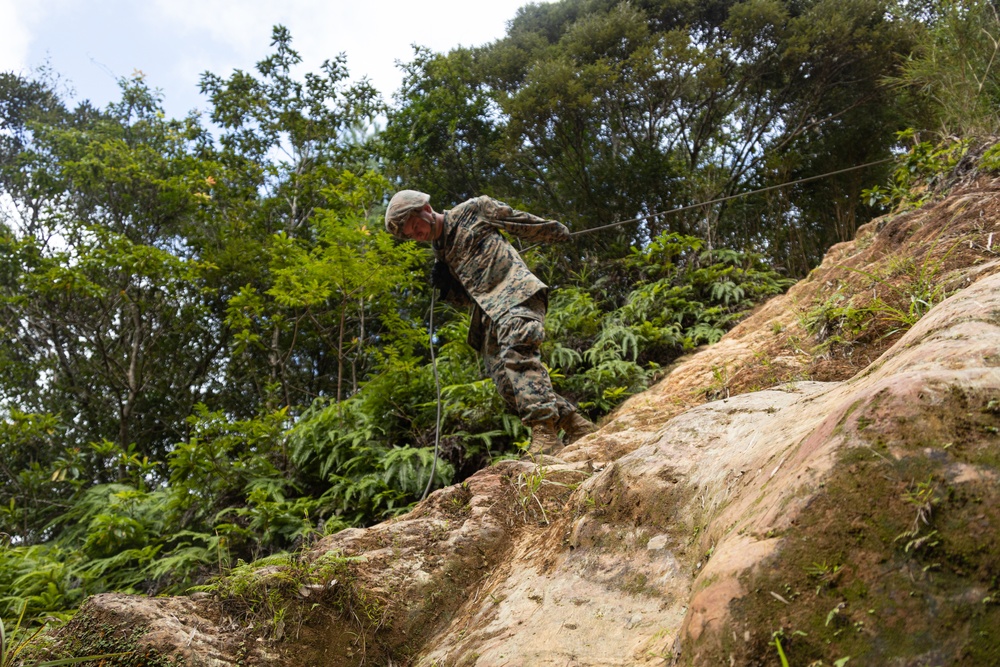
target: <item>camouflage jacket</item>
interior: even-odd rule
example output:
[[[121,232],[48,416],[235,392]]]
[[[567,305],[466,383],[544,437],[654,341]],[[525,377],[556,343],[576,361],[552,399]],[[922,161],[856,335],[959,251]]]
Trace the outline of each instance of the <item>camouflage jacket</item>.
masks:
[[[565,225],[520,211],[487,196],[482,196],[467,201],[446,212],[443,233],[433,244],[436,259],[446,262],[453,276],[461,283],[472,302],[472,320],[468,343],[480,351],[486,324],[483,315],[495,321],[501,318],[509,309],[522,303],[540,292],[547,294],[548,287],[529,270],[517,251],[499,231],[502,230],[530,243],[567,241],[571,235]]]

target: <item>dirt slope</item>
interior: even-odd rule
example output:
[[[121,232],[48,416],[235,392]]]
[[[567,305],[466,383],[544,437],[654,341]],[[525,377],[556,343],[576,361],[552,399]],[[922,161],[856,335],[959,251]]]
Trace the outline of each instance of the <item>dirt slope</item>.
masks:
[[[438,491],[407,516],[367,529],[347,530],[322,541],[294,568],[261,568],[242,588],[244,599],[151,599],[108,594],[92,598],[59,640],[56,652],[65,655],[112,645],[136,651],[121,664],[150,665],[181,657],[190,665],[282,664],[287,665],[780,665],[779,649],[793,665],[877,665],[1000,664],[1000,376],[1000,179],[980,177],[920,210],[880,218],[861,229],[854,241],[836,246],[810,277],[763,307],[715,345],[681,360],[655,387],[629,400],[594,433],[551,460],[497,464],[459,485]],[[265,613],[245,602],[272,593],[285,602]]]

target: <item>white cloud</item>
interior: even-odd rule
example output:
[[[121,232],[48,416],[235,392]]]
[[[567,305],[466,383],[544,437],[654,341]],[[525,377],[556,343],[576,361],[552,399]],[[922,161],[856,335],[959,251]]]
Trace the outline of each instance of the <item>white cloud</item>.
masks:
[[[158,20],[165,20],[187,33],[184,37],[201,38],[217,46],[221,45],[233,50],[242,56],[250,56],[259,45],[261,30],[268,27],[271,16],[282,16],[289,10],[277,3],[258,0],[243,2],[236,0],[156,0],[148,10]],[[289,5],[299,5],[297,1]]]
[[[223,45],[242,61],[241,68],[246,69],[267,53],[272,26],[279,23],[288,27],[293,39],[293,47],[302,55],[306,68],[314,69],[323,61],[344,52],[353,78],[368,76],[387,96],[398,87],[402,76],[395,63],[410,60],[414,43],[442,52],[460,45],[477,45],[502,37],[505,26],[525,0],[500,0],[474,5],[465,0],[437,0],[418,3],[411,0],[370,0],[366,2],[315,0],[290,0],[281,4],[264,0],[157,0],[155,6],[162,19],[172,23],[192,37],[200,36],[217,47]],[[222,68],[202,66],[221,74],[228,72],[232,66]]]
[[[29,74],[31,70],[43,64],[42,60],[30,58],[31,45],[40,39],[46,19],[75,4],[79,5],[87,0],[0,0],[0,26],[2,26],[2,39],[0,39],[0,72],[11,71],[22,74]]]
[[[0,0],[0,23],[3,27],[3,37],[0,41],[0,71],[12,71],[19,72],[26,69],[30,33],[16,0]]]
[[[252,70],[256,62],[270,53],[271,26],[281,23],[290,29],[294,47],[303,57],[302,71],[316,71],[323,61],[345,52],[352,80],[367,76],[387,98],[398,88],[403,77],[395,62],[412,60],[414,42],[442,53],[460,45],[478,45],[504,36],[506,23],[527,0],[492,0],[482,3],[454,0],[283,0],[146,0],[0,0],[0,25],[4,26],[4,38],[0,40],[0,70],[24,70],[50,60],[53,69],[72,83],[80,99],[88,98],[101,107],[118,96],[117,79],[139,69],[147,74],[150,85],[163,89],[168,114],[176,116],[207,103],[197,92],[197,81],[205,70],[225,77],[234,69]]]

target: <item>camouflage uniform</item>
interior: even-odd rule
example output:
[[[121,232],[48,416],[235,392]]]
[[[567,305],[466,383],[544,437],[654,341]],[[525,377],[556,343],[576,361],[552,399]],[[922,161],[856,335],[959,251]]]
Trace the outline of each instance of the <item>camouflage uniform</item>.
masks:
[[[547,286],[528,269],[518,253],[498,230],[503,230],[528,242],[555,242],[569,240],[569,231],[563,224],[518,211],[486,195],[466,201],[445,213],[444,232],[433,244],[436,259],[446,263],[451,273],[464,288],[472,305],[472,318],[468,340],[470,345],[482,353],[489,373],[509,408],[518,414],[527,425],[553,421],[572,413],[576,410],[568,401],[554,392],[547,372],[542,364],[539,349],[544,339],[544,318],[547,307]],[[462,294],[454,302],[463,303]]]

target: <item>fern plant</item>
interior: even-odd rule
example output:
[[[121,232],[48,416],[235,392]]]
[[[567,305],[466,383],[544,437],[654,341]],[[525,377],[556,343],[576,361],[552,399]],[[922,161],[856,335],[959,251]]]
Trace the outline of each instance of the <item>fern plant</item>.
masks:
[[[544,349],[548,361],[561,372],[552,378],[556,386],[596,416],[613,408],[628,396],[644,388],[662,365],[700,345],[714,343],[755,304],[770,296],[780,293],[793,283],[768,267],[760,255],[727,249],[705,250],[701,239],[664,232],[642,249],[633,248],[629,256],[615,264],[621,274],[604,282],[631,285],[624,297],[602,292],[598,286],[565,288],[552,299],[546,325],[549,340]]]

